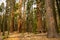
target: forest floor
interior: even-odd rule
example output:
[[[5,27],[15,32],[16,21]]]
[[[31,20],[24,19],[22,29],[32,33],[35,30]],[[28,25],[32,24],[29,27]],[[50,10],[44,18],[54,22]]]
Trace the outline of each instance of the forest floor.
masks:
[[[18,33],[14,32],[16,33],[11,33],[8,37],[8,38],[3,39],[6,40],[60,40],[60,38],[47,38],[46,34],[47,36],[47,33],[40,33],[36,34],[32,33]]]

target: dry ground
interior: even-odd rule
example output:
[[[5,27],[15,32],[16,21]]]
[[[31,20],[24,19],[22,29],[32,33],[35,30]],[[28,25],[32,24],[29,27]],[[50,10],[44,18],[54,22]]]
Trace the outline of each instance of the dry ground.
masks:
[[[9,37],[4,40],[60,40],[60,38],[47,38],[46,33],[35,34],[33,33],[13,33],[15,34],[10,34]]]

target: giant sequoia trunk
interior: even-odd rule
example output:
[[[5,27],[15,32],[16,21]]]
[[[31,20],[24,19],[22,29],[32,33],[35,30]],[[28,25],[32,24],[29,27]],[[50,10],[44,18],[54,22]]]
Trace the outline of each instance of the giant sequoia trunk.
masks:
[[[42,6],[41,8],[42,5],[40,0],[36,0],[37,2],[37,31],[39,32],[43,32],[42,20]]]
[[[46,3],[45,7],[46,5],[45,9],[46,7],[46,17],[47,29],[48,37],[58,37],[58,35],[56,27],[57,27],[56,20],[54,16],[55,12],[54,14],[55,10],[54,5],[54,0],[45,0],[45,5]]]

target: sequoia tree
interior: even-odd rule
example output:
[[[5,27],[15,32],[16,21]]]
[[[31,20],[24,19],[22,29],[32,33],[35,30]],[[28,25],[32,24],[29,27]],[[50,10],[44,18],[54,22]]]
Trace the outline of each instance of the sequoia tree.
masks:
[[[42,5],[41,0],[36,0],[37,6],[37,14],[36,12],[37,18],[37,31],[39,32],[43,32],[43,28],[42,21]]]
[[[45,3],[46,13],[45,17],[46,15],[46,19],[47,29],[47,36],[51,38],[52,37],[58,37],[58,35],[56,27],[57,27],[56,18],[54,15],[55,15],[55,11],[54,0],[45,0]]]

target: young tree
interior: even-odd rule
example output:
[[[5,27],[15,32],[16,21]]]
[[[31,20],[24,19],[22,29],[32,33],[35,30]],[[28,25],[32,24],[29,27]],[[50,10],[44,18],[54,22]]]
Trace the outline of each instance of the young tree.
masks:
[[[27,5],[27,32],[32,32],[33,31],[32,26],[33,18],[32,14],[34,13],[31,13],[31,8],[33,4],[33,1],[35,0],[28,0]]]
[[[0,36],[1,34],[1,24],[2,20],[1,22],[2,16],[0,14]]]
[[[3,19],[2,23],[3,27],[2,25],[3,36],[5,35],[5,29],[6,25],[5,20],[5,15],[3,15]],[[1,4],[2,12],[5,12],[4,11],[4,3]],[[3,13],[3,14],[4,14],[5,13]],[[1,13],[1,15],[2,15],[2,14]]]
[[[60,15],[60,0],[56,0],[56,3],[59,15]]]
[[[9,13],[10,15],[10,0],[9,1],[7,0],[6,1],[6,8],[5,19],[5,25],[6,27],[8,32],[9,32],[10,23],[8,23]],[[9,34],[10,33],[8,33],[8,34]]]
[[[5,15],[3,15],[3,19],[2,23],[3,31],[2,29],[3,33],[2,35],[4,36],[5,34]]]
[[[45,3],[46,13],[45,17],[46,15],[46,19],[47,29],[47,36],[50,37],[58,37],[57,28],[56,30],[57,24],[56,23],[56,19],[54,15],[55,13],[54,0],[45,0]]]
[[[15,0],[10,0],[10,13],[11,17],[10,24],[10,32],[13,32],[14,30],[14,12]]]
[[[42,4],[41,0],[36,0],[37,6],[37,14],[36,12],[37,18],[37,32],[43,32],[43,28],[42,21]]]
[[[22,2],[24,1],[20,0],[19,1],[19,7],[18,11],[19,9],[18,18],[17,17],[18,21],[17,19],[18,25],[18,32],[21,32],[22,24],[22,16],[21,18],[22,14],[21,14]]]
[[[23,20],[22,27],[22,31],[25,32],[26,32],[26,0],[23,0],[23,5],[22,3],[23,7],[23,8],[22,12],[23,10],[22,16],[23,14],[22,19]]]
[[[55,0],[56,6],[57,11],[56,9],[57,15],[57,19],[58,27],[60,25],[59,21],[60,23],[59,19],[60,21],[60,0]]]

